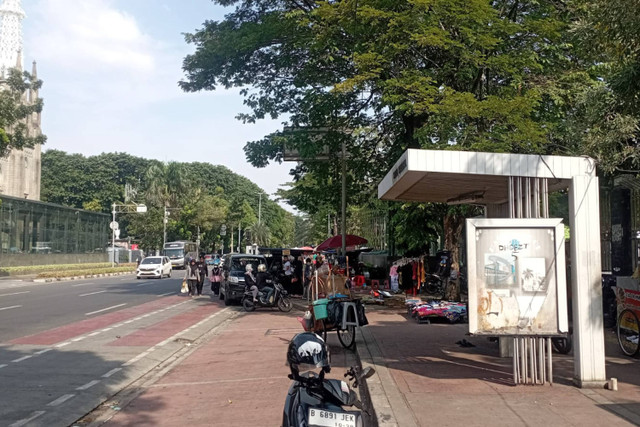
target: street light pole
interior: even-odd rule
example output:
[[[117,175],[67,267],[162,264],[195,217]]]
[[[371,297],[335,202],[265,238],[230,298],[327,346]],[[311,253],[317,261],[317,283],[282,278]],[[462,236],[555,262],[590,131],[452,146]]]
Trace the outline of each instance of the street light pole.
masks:
[[[116,257],[115,248],[115,229],[116,209],[116,205],[114,202],[112,209],[112,261],[112,268],[115,267],[115,255]]]
[[[168,213],[167,208],[165,203],[164,207],[163,226],[163,249],[164,249],[166,242],[166,235],[167,217]]]
[[[261,224],[261,201],[262,193],[259,193],[259,218],[258,223]]]

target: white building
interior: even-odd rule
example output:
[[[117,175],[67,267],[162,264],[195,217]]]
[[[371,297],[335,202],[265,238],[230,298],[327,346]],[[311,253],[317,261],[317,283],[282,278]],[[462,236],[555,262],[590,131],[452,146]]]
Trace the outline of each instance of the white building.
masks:
[[[11,150],[6,157],[0,158],[0,194],[16,197],[36,200],[40,200],[41,158],[41,148],[39,145],[32,148],[26,148],[22,150]],[[13,68],[23,69],[23,59],[22,22],[26,15],[21,6],[21,0],[1,0],[0,10],[0,79],[5,77],[8,69]],[[28,131],[28,136],[33,137],[41,134],[41,117],[40,113],[35,113],[26,120]],[[27,103],[34,102],[38,97],[38,92],[34,90],[24,94],[23,102]],[[37,77],[36,65],[34,61],[32,71],[33,78]]]

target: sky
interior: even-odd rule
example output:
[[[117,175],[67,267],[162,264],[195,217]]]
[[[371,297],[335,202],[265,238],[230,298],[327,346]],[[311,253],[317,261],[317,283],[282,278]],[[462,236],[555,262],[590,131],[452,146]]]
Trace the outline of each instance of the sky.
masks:
[[[184,94],[177,85],[183,77],[181,66],[183,58],[195,49],[185,42],[183,34],[201,28],[204,20],[221,20],[230,10],[214,4],[209,0],[22,0],[22,6],[28,16],[23,22],[25,67],[30,71],[32,61],[37,60],[38,76],[45,83],[40,93],[46,104],[42,115],[42,128],[48,139],[42,150],[56,149],[88,156],[108,152],[124,152],[137,156],[164,161],[203,162],[223,165],[254,182],[271,195],[283,184],[291,180],[288,173],[293,164],[271,165],[265,168],[255,168],[246,161],[243,149],[246,142],[257,140],[282,127],[281,120],[264,120],[254,124],[244,124],[234,118],[239,112],[248,112],[238,89]],[[293,213],[293,207],[282,205]]]

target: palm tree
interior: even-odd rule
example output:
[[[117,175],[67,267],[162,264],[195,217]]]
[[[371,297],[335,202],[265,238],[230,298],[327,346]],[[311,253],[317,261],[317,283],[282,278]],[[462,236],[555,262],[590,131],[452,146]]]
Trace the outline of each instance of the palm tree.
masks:
[[[251,230],[252,242],[264,247],[269,245],[270,239],[271,237],[269,228],[263,223],[257,222],[249,229]]]
[[[145,195],[150,204],[157,206],[162,206],[167,207],[172,206],[176,206],[181,196],[187,192],[188,185],[183,165],[176,162],[170,162],[168,163],[157,163],[150,166],[146,173],[145,178],[147,183],[147,187]]]

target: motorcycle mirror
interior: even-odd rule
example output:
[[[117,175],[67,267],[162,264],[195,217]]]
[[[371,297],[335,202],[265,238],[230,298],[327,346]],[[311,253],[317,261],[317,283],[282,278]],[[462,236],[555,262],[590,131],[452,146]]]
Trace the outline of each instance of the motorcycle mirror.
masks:
[[[375,369],[371,367],[367,367],[363,369],[359,377],[360,380],[369,378],[375,373]]]

